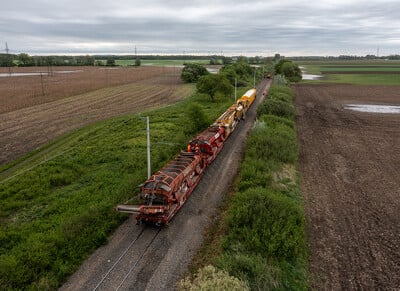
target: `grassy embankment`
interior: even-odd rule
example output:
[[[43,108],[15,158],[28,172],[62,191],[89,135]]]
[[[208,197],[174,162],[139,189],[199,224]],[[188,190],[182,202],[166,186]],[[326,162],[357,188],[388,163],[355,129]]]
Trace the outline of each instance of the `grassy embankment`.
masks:
[[[340,83],[367,85],[400,85],[400,61],[370,61],[338,61],[314,62],[310,61],[306,62],[298,62],[299,66],[304,67],[305,72],[309,74],[321,74],[324,76],[320,79],[314,80],[306,80],[302,82],[321,83],[319,82]]]
[[[115,204],[124,202],[133,197],[139,191],[138,187],[146,178],[147,173],[146,156],[146,124],[140,115],[135,114],[102,122],[89,126],[67,135],[31,154],[13,163],[13,167],[4,166],[0,171],[9,171],[16,168],[19,172],[3,175],[0,184],[0,283],[1,289],[54,290],[72,273],[76,270],[85,258],[98,247],[106,242],[108,235],[127,217],[114,211]],[[195,122],[187,113],[197,108],[201,109],[209,123],[233,103],[233,99],[220,100],[213,103],[203,96],[194,95],[177,104],[160,109],[142,113],[150,116],[152,155],[152,170],[155,172],[185,148],[187,141],[200,129],[189,126]],[[27,163],[19,168],[18,163]]]
[[[205,243],[194,262],[193,269],[212,264],[241,280],[242,285],[236,281],[229,286],[243,286],[244,281],[251,290],[307,290],[307,250],[305,234],[305,222],[299,185],[299,175],[297,169],[298,152],[294,119],[294,108],[292,104],[293,93],[289,87],[282,85],[273,85],[267,98],[258,109],[258,119],[247,140],[245,155],[235,187],[222,210],[222,216],[208,232]],[[227,283],[227,277],[219,274],[213,274],[204,279],[195,279],[195,286],[215,286],[217,281]],[[181,287],[185,290],[192,285],[186,280]],[[204,277],[203,269],[199,272]]]

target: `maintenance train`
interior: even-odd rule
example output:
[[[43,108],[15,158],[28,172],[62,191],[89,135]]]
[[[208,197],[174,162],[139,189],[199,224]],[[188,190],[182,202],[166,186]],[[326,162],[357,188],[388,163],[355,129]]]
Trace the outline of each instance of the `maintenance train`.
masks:
[[[142,203],[141,205],[128,205],[130,204],[117,205],[116,210],[120,212],[135,214],[138,223],[147,223],[154,224],[158,226],[168,224],[185,202],[198,184],[205,170],[217,156],[223,147],[227,138],[235,129],[238,123],[246,117],[246,114],[256,97],[256,88],[249,90],[231,106],[208,128],[189,141],[186,151],[181,151],[177,157],[161,169],[154,174],[140,186],[141,190],[139,197]]]

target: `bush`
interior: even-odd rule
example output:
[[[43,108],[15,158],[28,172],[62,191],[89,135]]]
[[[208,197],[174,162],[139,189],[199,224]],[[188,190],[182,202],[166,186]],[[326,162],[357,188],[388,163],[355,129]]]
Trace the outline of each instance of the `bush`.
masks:
[[[228,213],[228,226],[230,230],[223,244],[224,250],[228,252],[236,252],[247,254],[258,254],[264,257],[273,257],[279,260],[294,260],[300,257],[304,256],[305,244],[305,223],[301,207],[291,199],[273,192],[268,189],[258,187],[236,194],[232,201],[232,206]]]
[[[296,162],[298,150],[295,132],[292,128],[282,124],[277,124],[273,127],[269,127],[261,124],[260,126],[254,128],[251,135],[248,137],[246,157],[248,156],[256,160],[262,160],[265,164],[269,162],[290,163]]]
[[[191,103],[188,107],[186,114],[188,119],[188,123],[185,127],[185,132],[186,134],[190,134],[197,133],[205,129],[209,124],[208,120],[202,108],[199,104],[195,103]]]
[[[289,119],[294,119],[295,113],[295,111],[293,105],[283,101],[271,99],[267,99],[261,104],[257,110],[257,114],[260,115],[266,114],[270,114],[282,117],[285,117]]]
[[[182,69],[181,78],[184,82],[188,83],[192,83],[197,82],[200,77],[206,75],[210,74],[209,73],[205,67],[199,64],[194,63],[185,64],[185,67]]]
[[[216,290],[214,291],[224,290],[245,291],[250,289],[247,283],[229,275],[226,271],[219,270],[214,267],[210,265],[201,269],[197,272],[192,280],[188,277],[180,281],[177,289],[180,291],[188,290],[193,291],[197,291]]]
[[[289,103],[292,103],[293,99],[293,93],[290,87],[285,86],[281,85],[272,85],[268,93],[268,98],[270,99],[277,100]]]
[[[275,70],[276,74],[281,74],[285,76],[289,81],[293,82],[297,82],[301,81],[302,77],[302,73],[300,69],[297,64],[293,63],[292,61],[283,59],[284,60],[279,61],[279,63],[275,65]]]
[[[276,124],[281,124],[291,128],[294,129],[295,129],[295,125],[294,121],[288,119],[284,117],[280,117],[275,115],[268,114],[264,114],[259,118],[259,122],[263,122],[267,125],[265,126],[274,127],[278,125]]]
[[[235,252],[234,254],[225,254],[220,257],[218,261],[218,266],[227,271],[233,276],[247,282],[252,290],[272,290],[281,287],[281,281],[279,269],[273,266],[264,256],[244,254],[244,253]]]
[[[252,157],[246,156],[245,160],[242,165],[240,170],[240,174],[239,191],[243,191],[249,188],[254,187],[266,187],[272,184],[272,176],[266,171],[265,166],[265,161],[261,159],[255,159]]]
[[[199,93],[203,93],[209,95],[212,101],[216,100],[217,96],[228,96],[232,94],[234,89],[227,78],[224,74],[214,74],[200,77],[196,86]]]
[[[273,84],[282,85],[287,85],[288,83],[288,82],[285,77],[284,75],[280,74],[276,74],[274,75]]]

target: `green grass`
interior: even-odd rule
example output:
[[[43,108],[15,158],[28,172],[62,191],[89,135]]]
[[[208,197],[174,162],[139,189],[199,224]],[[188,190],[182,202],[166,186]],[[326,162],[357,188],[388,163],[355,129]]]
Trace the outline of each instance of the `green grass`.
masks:
[[[298,155],[298,151],[294,119],[294,114],[275,114],[269,110],[264,110],[269,102],[280,102],[280,106],[292,108],[293,92],[289,87],[281,85],[273,85],[269,92],[268,98],[262,103],[258,112],[258,119],[247,140],[245,154],[235,186],[235,193],[229,196],[221,209],[222,215],[218,220],[220,224],[214,226],[208,235],[206,245],[201,249],[200,254],[207,255],[207,259],[197,258],[196,267],[212,264],[244,282],[253,290],[307,290],[308,266],[308,253],[305,234],[305,222],[299,185],[299,176],[296,168]],[[211,240],[210,235],[216,236]],[[281,112],[286,110],[276,110]]]
[[[273,85],[267,98],[260,107],[258,111],[259,120],[255,125],[247,141],[244,161],[241,166],[236,193],[230,200],[227,213],[225,219],[227,232],[222,244],[222,253],[216,260],[218,266],[237,278],[247,281],[252,290],[307,290],[307,248],[305,234],[305,221],[302,206],[298,175],[296,168],[298,153],[293,114],[280,114],[283,110],[265,110],[271,102],[279,102],[281,107],[292,107],[293,92],[288,87],[280,85]]]
[[[115,205],[129,200],[138,193],[138,185],[144,181],[147,173],[146,158],[146,125],[141,116],[135,114],[117,118],[90,126],[69,134],[33,153],[1,169],[0,193],[0,286],[4,289],[55,290],[71,274],[76,270],[84,259],[94,250],[106,241],[108,235],[127,217],[114,211]],[[213,103],[203,96],[192,96],[177,104],[141,114],[150,116],[152,155],[152,173],[159,169],[186,147],[186,143],[196,133],[181,129],[193,120],[186,112],[190,105],[195,102],[210,123],[234,101],[226,99]]]
[[[363,85],[396,85],[396,86],[400,85],[400,74],[331,74],[326,78],[328,79],[320,80],[324,82],[339,83],[343,83]]]
[[[313,83],[319,83],[323,82],[334,83],[342,83],[364,85],[400,85],[400,61],[338,61],[314,62],[308,61],[310,62],[299,62],[299,64],[307,74],[323,74],[323,78],[316,80],[305,80],[302,82]]]
[[[338,72],[388,72],[400,72],[400,66],[398,67],[375,66],[374,66],[321,66],[320,69],[321,73]]]

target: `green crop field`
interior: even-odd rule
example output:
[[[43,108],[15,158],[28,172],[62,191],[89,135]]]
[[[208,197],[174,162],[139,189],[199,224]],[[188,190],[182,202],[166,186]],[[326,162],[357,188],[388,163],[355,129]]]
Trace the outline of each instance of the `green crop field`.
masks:
[[[400,61],[366,61],[325,61],[327,62],[316,61],[296,62],[302,69],[305,74],[312,74],[321,75],[321,78],[314,80],[305,80],[302,82],[321,83],[319,82],[342,83],[369,85],[400,85]]]

